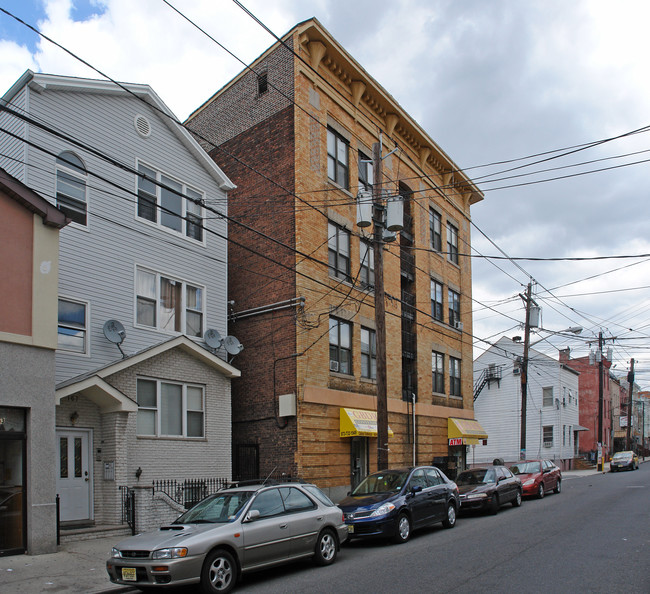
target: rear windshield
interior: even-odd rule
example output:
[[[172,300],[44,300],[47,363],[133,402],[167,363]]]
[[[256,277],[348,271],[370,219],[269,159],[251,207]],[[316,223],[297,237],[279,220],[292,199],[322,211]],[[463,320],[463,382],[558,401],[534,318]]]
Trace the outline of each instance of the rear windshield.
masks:
[[[493,468],[487,469],[476,469],[460,473],[456,479],[457,485],[463,485],[484,484],[496,482],[496,474]]]
[[[370,475],[363,480],[352,493],[354,496],[388,492],[395,493],[399,492],[403,487],[409,476],[409,471],[387,471],[380,472]]]
[[[326,494],[317,487],[313,485],[304,485],[303,488],[304,490],[315,498],[321,503],[327,506],[333,507],[335,504],[328,498]]]
[[[522,474],[541,473],[541,466],[539,462],[523,462],[510,467],[510,470],[515,474]]]

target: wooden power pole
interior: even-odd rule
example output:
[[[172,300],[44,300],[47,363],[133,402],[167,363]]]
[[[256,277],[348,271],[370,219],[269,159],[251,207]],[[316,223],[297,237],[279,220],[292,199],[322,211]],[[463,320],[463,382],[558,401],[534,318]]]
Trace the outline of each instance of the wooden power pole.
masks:
[[[526,458],[526,434],[527,412],[527,387],[528,359],[530,340],[530,325],[531,295],[532,287],[530,281],[526,288],[525,303],[526,308],[525,321],[524,345],[521,371],[521,422],[520,445],[520,459],[523,460]]]

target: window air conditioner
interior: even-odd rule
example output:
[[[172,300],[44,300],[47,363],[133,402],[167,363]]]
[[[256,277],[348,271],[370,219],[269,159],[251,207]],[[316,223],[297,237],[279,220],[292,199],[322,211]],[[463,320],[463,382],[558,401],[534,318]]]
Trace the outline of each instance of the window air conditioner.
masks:
[[[339,370],[339,362],[334,360],[330,360],[330,362],[329,367],[330,371],[338,372]]]
[[[458,320],[454,320],[453,325],[454,328],[462,332],[463,328],[463,324],[462,322]]]
[[[554,445],[553,444],[552,442],[545,441],[544,443],[543,441],[543,446],[546,448],[550,448]]]

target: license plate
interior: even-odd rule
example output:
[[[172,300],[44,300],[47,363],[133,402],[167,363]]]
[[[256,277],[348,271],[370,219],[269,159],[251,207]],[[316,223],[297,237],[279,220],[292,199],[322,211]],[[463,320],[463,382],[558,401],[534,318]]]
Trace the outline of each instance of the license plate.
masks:
[[[137,581],[136,572],[136,568],[131,568],[123,567],[122,570],[122,580],[127,581]]]
[[[354,525],[349,525],[347,527],[348,529],[348,533],[354,533]]]

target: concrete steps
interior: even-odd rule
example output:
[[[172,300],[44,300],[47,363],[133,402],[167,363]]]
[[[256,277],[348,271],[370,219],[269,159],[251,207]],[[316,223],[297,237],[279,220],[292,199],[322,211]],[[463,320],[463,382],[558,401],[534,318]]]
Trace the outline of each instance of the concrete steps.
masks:
[[[79,528],[61,528],[60,533],[60,542],[62,544],[87,540],[91,540],[110,537],[115,538],[116,542],[121,539],[131,535],[131,528],[127,525],[95,525],[95,526]]]

